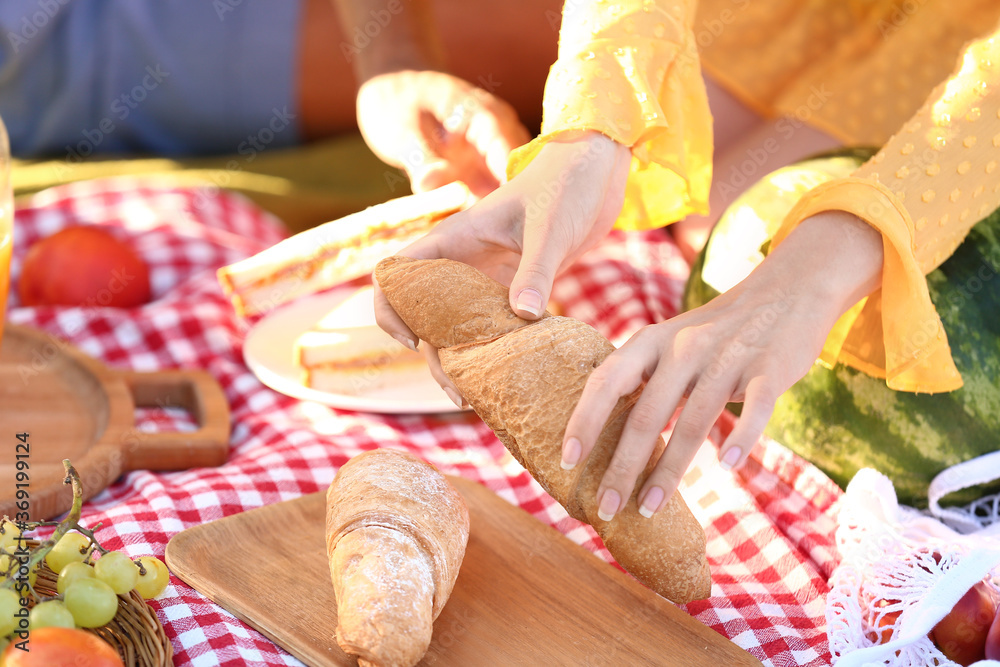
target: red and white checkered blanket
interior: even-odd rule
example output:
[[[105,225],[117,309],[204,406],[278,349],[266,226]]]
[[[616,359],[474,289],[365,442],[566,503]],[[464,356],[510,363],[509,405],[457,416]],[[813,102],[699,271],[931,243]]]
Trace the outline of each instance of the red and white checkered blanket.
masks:
[[[233,428],[230,459],[221,467],[164,473],[141,471],[128,473],[85,505],[83,519],[87,526],[102,522],[98,535],[105,546],[136,556],[163,555],[169,537],[190,526],[325,489],[342,463],[362,451],[385,445],[410,450],[446,472],[476,480],[610,562],[611,558],[591,529],[573,520],[516,464],[493,434],[474,414],[439,416],[396,416],[342,411],[284,396],[262,385],[244,364],[241,348],[248,324],[239,320],[215,280],[215,269],[268,247],[285,235],[278,221],[239,196],[159,185],[153,181],[127,178],[72,184],[39,193],[17,211],[12,277],[16,281],[26,249],[38,239],[69,225],[98,224],[129,240],[150,266],[155,300],[139,309],[20,307],[15,293],[9,301],[8,320],[49,331],[110,365],[142,371],[183,367],[205,368],[222,384],[232,410]],[[827,580],[837,562],[832,511],[841,491],[811,465],[774,443],[765,443],[739,472],[725,472],[716,465],[715,446],[733,424],[722,418],[684,481],[683,494],[706,530],[713,583],[711,599],[685,605],[687,611],[770,666],[830,664],[824,617]],[[618,344],[639,327],[674,315],[688,269],[666,234],[655,232],[614,236],[558,282],[554,295],[570,315],[590,323]],[[174,646],[176,665],[299,665],[298,660],[173,576],[165,594],[152,602]],[[145,427],[173,419],[158,412],[142,417]]]

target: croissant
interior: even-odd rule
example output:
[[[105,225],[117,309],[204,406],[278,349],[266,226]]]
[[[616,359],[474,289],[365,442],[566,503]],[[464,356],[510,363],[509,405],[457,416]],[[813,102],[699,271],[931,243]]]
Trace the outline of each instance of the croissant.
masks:
[[[327,492],[325,536],[331,574],[337,605],[336,641],[346,653],[358,656],[361,667],[409,667],[419,662],[431,642],[432,625],[451,594],[465,551],[469,530],[469,514],[463,498],[438,470],[412,455],[394,450],[380,449],[357,455],[341,467]]]
[[[415,260],[396,256],[380,261],[374,275],[392,307],[419,338],[439,349],[440,364],[470,405],[505,445],[512,455],[571,516],[593,526],[620,565],[652,590],[677,603],[708,597],[711,588],[704,532],[678,493],[650,519],[639,514],[636,495],[665,446],[661,436],[656,452],[623,509],[609,522],[599,519],[596,492],[638,393],[620,399],[587,460],[568,472],[561,467],[561,446],[567,423],[589,375],[614,348],[599,332],[578,320],[546,314],[533,322],[521,319],[509,307],[507,288],[470,266],[450,260]]]

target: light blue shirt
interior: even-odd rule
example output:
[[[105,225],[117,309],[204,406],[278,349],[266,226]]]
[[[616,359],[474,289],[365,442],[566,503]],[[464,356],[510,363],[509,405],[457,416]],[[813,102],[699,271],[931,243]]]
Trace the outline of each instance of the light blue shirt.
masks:
[[[74,162],[91,154],[146,153],[165,155],[196,155],[240,152],[291,145],[299,142],[296,78],[300,3],[293,0],[1,0],[0,15],[0,116],[7,126],[14,155],[21,157],[59,157]]]

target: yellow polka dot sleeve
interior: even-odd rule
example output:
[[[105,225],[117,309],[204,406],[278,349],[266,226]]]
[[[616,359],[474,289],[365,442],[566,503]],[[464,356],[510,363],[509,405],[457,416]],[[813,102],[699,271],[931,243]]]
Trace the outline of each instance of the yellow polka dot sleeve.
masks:
[[[972,43],[965,49],[956,72],[936,89],[916,115],[875,156],[848,178],[829,182],[809,192],[788,215],[775,238],[779,242],[799,222],[816,213],[831,209],[851,211],[883,233],[884,262],[881,288],[842,317],[826,342],[823,359],[828,362],[839,360],[874,375],[884,377],[891,388],[907,391],[930,392],[950,391],[962,386],[941,322],[929,297],[924,276],[950,256],[975,224],[1000,206],[1000,30],[989,37]]]
[[[678,0],[630,0],[611,3],[600,0],[565,3],[561,28],[558,58],[549,71],[543,102],[542,135],[512,153],[507,168],[511,179],[533,159],[545,144],[567,131],[595,130],[631,148],[633,157],[623,209],[615,227],[630,230],[658,227],[692,214],[707,214],[712,161],[712,122],[692,31],[694,2]]]

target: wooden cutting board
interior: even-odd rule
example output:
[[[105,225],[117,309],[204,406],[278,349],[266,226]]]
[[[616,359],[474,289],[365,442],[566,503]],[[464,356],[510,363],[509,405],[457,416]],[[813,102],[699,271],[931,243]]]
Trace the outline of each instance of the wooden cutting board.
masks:
[[[687,667],[727,667],[761,664],[752,656],[617,569],[477,483],[461,478],[449,477],[469,505],[471,527],[467,550],[453,594],[435,624],[433,642],[420,665],[475,667],[548,666],[673,665]],[[316,493],[193,527],[173,536],[166,548],[166,563],[177,576],[312,667],[355,666],[357,661],[343,653],[335,643],[336,609],[324,545],[325,493]]]
[[[228,404],[220,386],[210,374],[200,370],[173,370],[143,373],[111,369],[51,334],[24,326],[6,325],[0,345],[0,441],[4,442],[0,463],[0,514],[14,517],[26,507],[32,521],[50,519],[70,509],[72,498],[71,488],[62,482],[65,476],[62,459],[69,458],[81,476],[85,499],[98,493],[124,473],[136,469],[170,470],[223,464],[227,456],[230,427]],[[172,407],[189,411],[198,423],[197,430],[186,432],[144,432],[135,425],[135,407]]]

